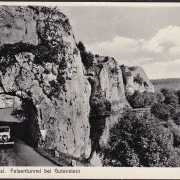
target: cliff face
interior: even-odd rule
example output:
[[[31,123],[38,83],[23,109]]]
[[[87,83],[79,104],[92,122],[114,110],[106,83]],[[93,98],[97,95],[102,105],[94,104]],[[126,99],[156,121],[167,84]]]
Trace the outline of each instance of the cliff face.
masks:
[[[29,138],[37,145],[44,145],[46,148],[53,149],[66,153],[76,157],[84,156],[88,157],[91,149],[89,136],[90,130],[88,119],[89,111],[89,99],[91,88],[89,83],[83,74],[83,67],[78,49],[77,49],[73,34],[68,20],[66,16],[54,8],[32,7],[12,7],[0,6],[1,31],[0,34],[1,38],[0,45],[0,93],[3,94],[17,97],[21,99],[23,108],[28,118],[29,128],[29,132],[27,132],[27,138]]]
[[[94,60],[92,67],[86,69],[86,73],[89,77],[91,83],[92,89],[91,94],[91,98],[92,102],[97,96],[98,99],[99,95],[99,94],[109,102],[111,106],[111,111],[117,111],[123,109],[128,103],[125,97],[124,86],[122,76],[122,72],[118,64],[113,58],[108,57],[104,57],[100,56],[102,57],[95,57]]]
[[[152,83],[149,80],[146,74],[142,68],[137,66],[132,67],[122,66],[121,66],[125,88],[126,93],[128,93],[133,94],[135,90],[139,90],[140,92],[144,92],[145,90],[149,92],[154,92],[154,87]]]

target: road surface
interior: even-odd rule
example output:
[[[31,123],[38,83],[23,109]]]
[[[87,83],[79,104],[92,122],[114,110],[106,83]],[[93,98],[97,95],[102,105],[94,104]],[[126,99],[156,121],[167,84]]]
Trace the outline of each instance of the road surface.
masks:
[[[6,148],[0,147],[0,166],[55,166],[55,164],[54,164],[45,158],[35,151],[30,147],[23,142],[17,139],[16,138],[14,148]]]

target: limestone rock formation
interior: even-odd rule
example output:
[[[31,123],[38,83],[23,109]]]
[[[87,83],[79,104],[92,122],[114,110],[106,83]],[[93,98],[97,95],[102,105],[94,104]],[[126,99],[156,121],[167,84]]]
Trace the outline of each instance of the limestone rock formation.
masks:
[[[142,68],[137,66],[132,67],[124,66],[125,65],[121,66],[125,88],[125,92],[131,94],[133,94],[135,90],[139,90],[140,92],[144,92],[145,90],[149,92],[154,92],[154,87],[152,83],[149,80],[146,74]]]
[[[98,57],[94,57],[94,62],[92,66],[86,69],[86,75],[88,76],[91,83],[92,88],[91,95],[91,101],[95,101],[96,98],[99,98],[99,96],[103,97],[104,99],[108,101],[111,107],[111,111],[116,111],[121,110],[127,105],[128,107],[128,103],[125,97],[124,85],[123,83],[122,72],[118,64],[115,60],[114,58],[99,56]]]
[[[13,96],[20,98],[22,102],[22,106],[28,118],[29,128],[26,136],[32,141],[34,145],[43,145],[49,149],[55,149],[64,153],[67,153],[75,157],[79,157],[83,156],[88,157],[91,149],[89,136],[90,130],[88,119],[89,111],[89,100],[91,89],[90,85],[83,73],[83,67],[79,51],[77,48],[72,30],[67,17],[55,8],[39,7],[16,7],[0,6],[0,37],[0,94],[4,95]]]

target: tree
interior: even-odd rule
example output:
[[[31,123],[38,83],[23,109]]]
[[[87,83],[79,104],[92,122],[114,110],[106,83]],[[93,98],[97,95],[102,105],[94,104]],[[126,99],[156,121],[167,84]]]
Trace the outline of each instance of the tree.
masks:
[[[156,102],[157,102],[156,96],[154,92],[149,92],[151,100],[150,105],[151,105]]]
[[[103,151],[101,154],[102,162],[104,166],[124,166],[128,167],[128,166],[161,167],[173,167],[179,165],[179,158],[177,153],[173,147],[173,143],[170,137],[170,131],[168,131],[162,126],[149,114],[145,114],[141,117],[137,118],[135,114],[128,110],[123,114],[122,119],[119,119],[118,123],[113,126],[110,131],[110,136],[109,141],[107,147],[104,147]]]
[[[77,45],[77,46],[81,53],[82,52],[86,52],[86,49],[84,45],[80,40],[78,44]]]
[[[161,91],[163,94],[165,98],[164,103],[168,105],[171,105],[176,108],[178,105],[178,99],[177,95],[173,92],[169,90],[165,89],[162,89]]]
[[[87,52],[85,47],[83,43],[80,41],[77,45],[77,46],[80,51],[82,62],[83,63],[85,67],[91,67],[93,64],[94,55],[90,52]]]
[[[170,110],[168,106],[169,105],[167,105],[163,103],[156,103],[152,105],[151,110],[150,110],[153,115],[159,119],[162,120],[166,121],[169,120],[170,116],[171,112],[170,114]]]
[[[90,104],[91,110],[91,114],[96,115],[101,115],[108,111],[111,111],[111,104],[106,98],[103,94],[99,93],[100,94],[96,94],[90,98]]]
[[[175,124],[176,123],[178,126],[179,128],[180,124],[180,112],[179,112],[174,116],[173,120]]]
[[[156,99],[158,103],[163,102],[165,99],[164,95],[160,92],[156,94]]]
[[[178,90],[176,94],[177,94],[179,106],[180,104],[180,90]]]
[[[136,90],[133,94],[133,95],[127,97],[127,99],[132,107],[135,108],[139,108],[144,107],[144,100],[140,92],[141,91]]]
[[[154,93],[146,91],[145,91],[141,93],[139,93],[141,92],[137,90],[132,94],[134,95],[128,95],[126,96],[128,101],[129,101],[130,105],[134,108],[141,108],[149,106],[150,107],[155,101],[156,103],[156,98]]]

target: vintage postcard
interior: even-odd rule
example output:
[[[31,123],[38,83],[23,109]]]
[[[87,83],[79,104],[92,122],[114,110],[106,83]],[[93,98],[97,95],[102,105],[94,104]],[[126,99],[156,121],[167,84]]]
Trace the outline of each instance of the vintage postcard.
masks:
[[[180,4],[162,3],[81,3],[15,2],[0,2],[0,178],[61,178],[157,178],[165,179],[172,178],[180,178],[178,173],[180,165],[180,22]]]

